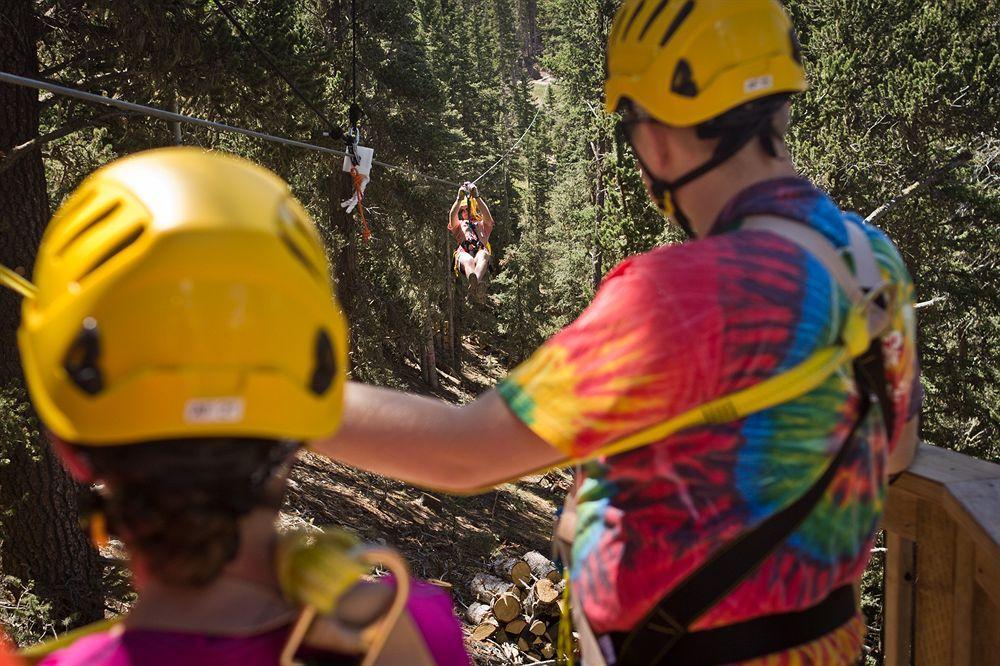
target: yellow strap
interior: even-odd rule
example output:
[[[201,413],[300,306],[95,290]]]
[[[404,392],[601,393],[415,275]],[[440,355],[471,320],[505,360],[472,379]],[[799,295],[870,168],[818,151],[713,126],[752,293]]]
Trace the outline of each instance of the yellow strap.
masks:
[[[68,647],[80,639],[95,634],[107,631],[120,625],[123,620],[122,616],[93,623],[67,633],[59,637],[20,650],[18,654],[28,665],[40,662],[45,657],[58,650]]]
[[[36,286],[16,272],[5,266],[0,263],[0,284],[18,293],[25,298],[29,299],[34,298],[37,292]]]

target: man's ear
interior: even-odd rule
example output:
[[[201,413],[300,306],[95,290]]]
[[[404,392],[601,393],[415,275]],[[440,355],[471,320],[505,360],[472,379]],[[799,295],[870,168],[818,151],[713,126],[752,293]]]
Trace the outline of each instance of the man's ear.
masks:
[[[77,482],[89,484],[96,482],[96,475],[88,460],[76,448],[62,440],[50,431],[46,431],[47,436],[63,466]]]

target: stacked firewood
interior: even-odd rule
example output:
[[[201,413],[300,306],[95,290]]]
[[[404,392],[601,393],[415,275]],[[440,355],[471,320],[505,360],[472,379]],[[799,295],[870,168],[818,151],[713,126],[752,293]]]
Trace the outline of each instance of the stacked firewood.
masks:
[[[502,556],[495,558],[490,565],[493,573],[476,573],[469,587],[477,600],[468,607],[466,615],[473,627],[471,639],[476,642],[492,641],[499,645],[513,645],[529,660],[550,660],[555,656],[560,614],[559,601],[564,589],[565,582],[550,560],[536,551],[529,551],[521,558]]]

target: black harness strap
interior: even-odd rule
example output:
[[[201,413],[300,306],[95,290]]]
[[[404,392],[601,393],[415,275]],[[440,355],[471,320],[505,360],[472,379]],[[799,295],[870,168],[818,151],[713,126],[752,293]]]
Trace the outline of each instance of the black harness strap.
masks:
[[[669,592],[631,632],[606,634],[615,649],[608,662],[620,666],[663,666],[667,664],[725,664],[762,656],[816,640],[850,620],[855,611],[855,599],[838,589],[816,607],[800,612],[768,616],[718,629],[690,633],[688,628],[755,571],[795,531],[814,509],[853,449],[858,433],[870,410],[872,392],[881,401],[886,394],[884,367],[881,363],[881,341],[877,339],[853,365],[860,398],[857,417],[843,444],[820,477],[801,497],[751,530],[724,546],[700,567]],[[748,643],[742,638],[753,631],[762,634]],[[728,631],[743,642],[722,641]]]

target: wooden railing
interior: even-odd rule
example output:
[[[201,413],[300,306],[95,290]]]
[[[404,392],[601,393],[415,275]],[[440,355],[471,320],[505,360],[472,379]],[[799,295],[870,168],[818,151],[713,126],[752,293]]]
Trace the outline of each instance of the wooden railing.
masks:
[[[884,644],[886,666],[1000,666],[1000,466],[942,449],[922,444],[913,466],[890,487],[885,519],[886,541]]]

